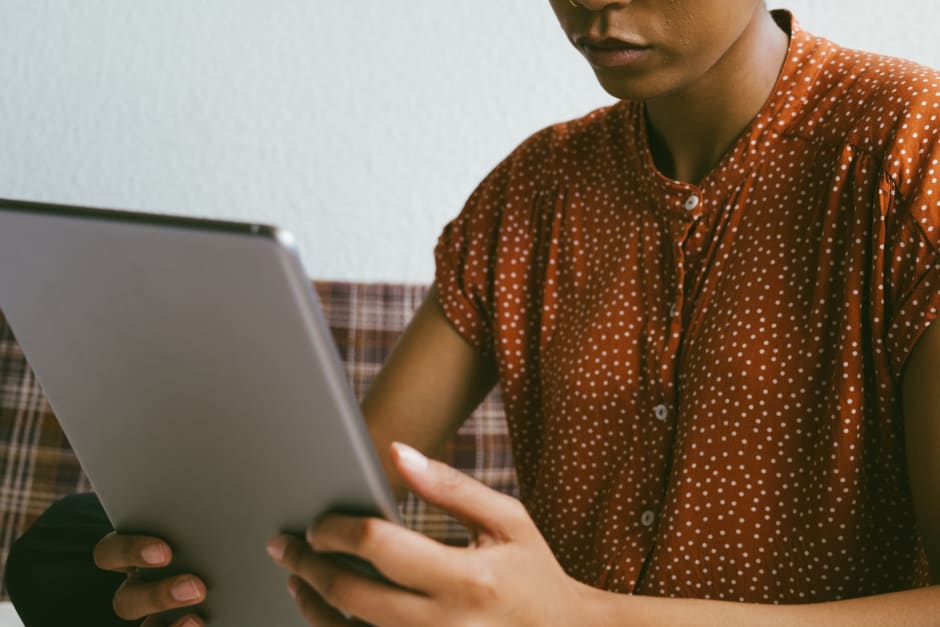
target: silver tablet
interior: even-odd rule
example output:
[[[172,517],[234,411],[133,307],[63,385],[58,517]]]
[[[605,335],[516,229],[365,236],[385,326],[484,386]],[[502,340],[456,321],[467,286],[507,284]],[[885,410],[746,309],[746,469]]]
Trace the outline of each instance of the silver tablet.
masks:
[[[207,581],[208,601],[197,609],[212,625],[228,627],[301,626],[305,624],[286,591],[286,576],[265,554],[266,541],[280,531],[301,533],[317,516],[331,510],[382,516],[397,521],[397,509],[315,295],[287,232],[267,226],[0,200],[0,305],[114,527],[122,532],[153,534],[166,539],[176,551],[170,572],[193,572]]]

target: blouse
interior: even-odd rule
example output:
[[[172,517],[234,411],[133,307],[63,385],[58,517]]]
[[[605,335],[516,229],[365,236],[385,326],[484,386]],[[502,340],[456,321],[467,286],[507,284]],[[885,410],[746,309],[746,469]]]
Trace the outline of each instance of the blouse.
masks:
[[[791,38],[786,60],[768,101],[718,165],[698,185],[675,181],[658,172],[650,155],[643,103],[625,101],[535,133],[489,174],[442,233],[435,250],[439,301],[454,329],[497,363],[522,500],[563,567],[573,577],[600,588],[627,593],[781,603],[812,602],[878,594],[929,583],[906,468],[900,382],[906,358],[940,307],[940,187],[938,183],[940,74],[911,62],[847,49],[803,31],[788,12],[774,13]]]

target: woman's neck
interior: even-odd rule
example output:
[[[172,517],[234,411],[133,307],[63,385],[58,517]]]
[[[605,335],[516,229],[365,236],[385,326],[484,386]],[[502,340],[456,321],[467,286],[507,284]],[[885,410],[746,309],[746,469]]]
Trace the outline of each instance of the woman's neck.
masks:
[[[787,52],[788,38],[765,9],[761,8],[750,26],[718,62],[694,84],[645,102],[650,149],[658,169],[665,175],[677,180],[697,183],[712,170],[758,113],[772,92]]]

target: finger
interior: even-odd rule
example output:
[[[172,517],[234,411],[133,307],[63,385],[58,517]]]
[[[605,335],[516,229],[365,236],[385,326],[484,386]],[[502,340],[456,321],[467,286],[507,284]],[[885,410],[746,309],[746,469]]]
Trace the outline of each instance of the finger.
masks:
[[[310,624],[319,627],[347,626],[354,623],[344,615],[324,602],[320,596],[298,576],[292,575],[288,581],[288,590],[298,607],[305,620]]]
[[[454,561],[459,550],[442,544],[402,526],[382,519],[336,515],[328,515],[307,530],[306,540],[311,548],[319,552],[335,552],[351,554],[366,560],[387,578],[404,587],[429,594],[453,581],[452,573]]]
[[[392,458],[397,470],[405,480],[409,488],[420,498],[447,511],[469,527],[478,527],[503,540],[514,537],[520,531],[529,528],[529,515],[518,500],[494,490],[448,465],[427,458],[412,447],[397,442],[392,444]]]
[[[139,567],[143,568],[164,566],[169,564],[172,559],[172,552],[168,544],[159,538],[144,536],[135,536],[120,534],[113,532],[101,539],[95,547],[93,553],[95,564],[103,570],[123,572]]]
[[[200,617],[194,614],[189,614],[173,622],[169,627],[204,627],[205,623]],[[151,615],[141,623],[140,627],[166,627],[166,622],[158,616]]]
[[[283,550],[276,557],[277,551],[270,551],[277,563],[299,577],[330,606],[342,613],[355,617],[371,624],[394,625],[413,625],[423,623],[432,609],[431,601],[423,595],[365,577],[342,565],[335,560],[316,554],[300,539],[288,536],[277,536],[268,546]]]
[[[176,621],[174,621],[170,627],[204,627],[205,623],[200,617],[194,614],[189,614],[180,618]]]
[[[128,620],[136,620],[152,614],[157,614],[167,610],[194,605],[203,601],[206,593],[206,585],[193,575],[183,575],[149,583],[135,577],[130,577],[120,586],[113,599],[114,612],[121,618]]]

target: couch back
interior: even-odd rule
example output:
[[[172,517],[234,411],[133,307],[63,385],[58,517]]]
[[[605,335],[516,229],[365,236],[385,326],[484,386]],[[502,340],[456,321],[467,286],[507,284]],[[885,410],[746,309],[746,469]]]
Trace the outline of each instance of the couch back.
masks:
[[[4,318],[0,311],[0,467],[3,471],[0,487],[0,574],[12,543],[52,502],[66,495],[92,489]],[[427,294],[427,286],[315,282],[325,315],[357,397],[362,397],[406,324]],[[462,427],[443,455],[444,460],[500,491],[515,494],[516,485],[500,393],[495,388]],[[401,506],[403,518],[409,526],[449,544],[464,544],[467,539],[463,528],[452,519],[410,496]],[[0,579],[0,599],[7,596],[5,584]]]

